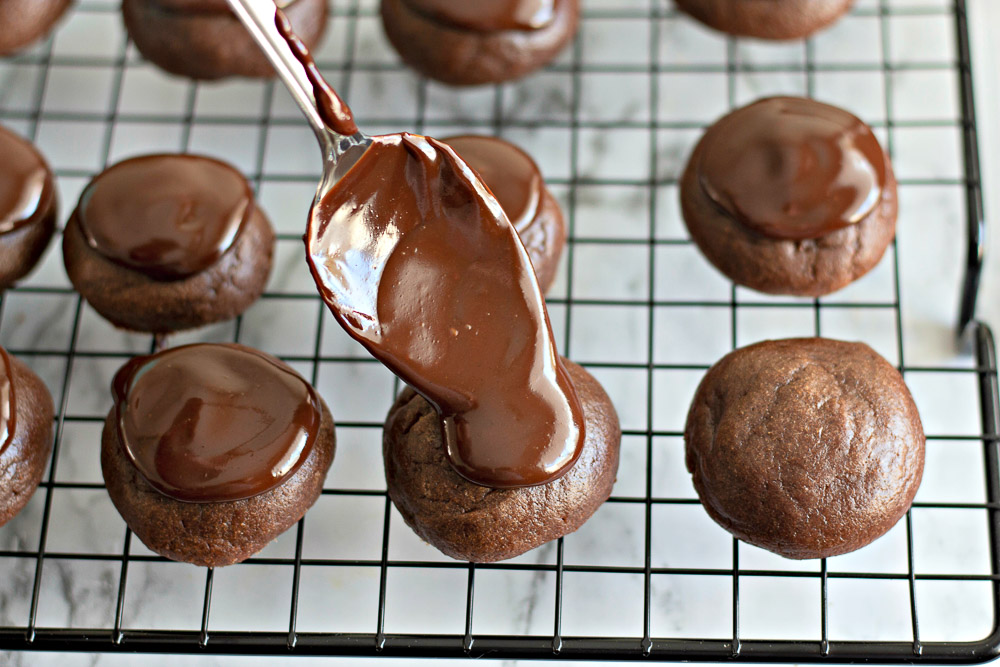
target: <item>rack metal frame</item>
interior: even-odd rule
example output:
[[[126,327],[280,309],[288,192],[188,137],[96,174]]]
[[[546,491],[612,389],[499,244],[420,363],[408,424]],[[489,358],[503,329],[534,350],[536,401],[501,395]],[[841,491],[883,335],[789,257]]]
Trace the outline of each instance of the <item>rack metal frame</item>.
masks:
[[[63,356],[67,361],[57,408],[55,444],[49,473],[38,492],[46,496],[37,550],[0,552],[0,558],[33,558],[36,564],[30,611],[25,627],[0,627],[0,649],[115,652],[567,659],[786,662],[976,663],[1000,656],[1000,401],[995,344],[989,327],[974,320],[976,295],[983,264],[984,224],[966,2],[955,0],[947,12],[955,22],[957,60],[949,65],[959,76],[965,200],[968,227],[967,263],[956,335],[972,342],[976,363],[972,369],[909,367],[905,364],[899,294],[899,262],[893,268],[897,288],[894,303],[851,304],[851,307],[890,308],[895,314],[901,371],[974,373],[978,381],[982,431],[974,439],[981,443],[986,473],[986,503],[967,506],[987,511],[992,571],[989,575],[927,575],[914,572],[911,516],[907,514],[908,572],[900,574],[828,572],[825,560],[818,573],[742,570],[735,539],[730,570],[653,567],[650,534],[654,506],[698,502],[694,500],[656,497],[652,490],[653,438],[681,434],[653,429],[653,370],[673,369],[700,370],[705,366],[653,364],[653,308],[658,306],[729,307],[736,347],[736,310],[760,304],[738,302],[735,287],[729,301],[685,301],[680,304],[654,299],[653,270],[656,247],[669,243],[654,234],[658,187],[676,182],[657,177],[656,133],[663,130],[700,128],[699,123],[663,123],[657,119],[661,72],[702,72],[700,67],[660,65],[657,49],[660,20],[675,13],[664,2],[652,2],[649,11],[622,9],[587,11],[583,21],[649,18],[650,63],[633,67],[606,67],[584,64],[578,43],[568,60],[547,69],[570,79],[571,110],[567,121],[552,120],[550,125],[571,130],[571,178],[554,181],[568,190],[570,235],[567,256],[570,277],[565,296],[551,299],[549,303],[565,307],[569,321],[573,304],[646,306],[650,309],[647,363],[584,364],[593,367],[646,370],[648,428],[626,432],[646,439],[646,495],[642,498],[612,496],[610,503],[639,503],[645,510],[645,564],[639,567],[606,567],[565,564],[560,539],[555,564],[496,563],[487,565],[390,560],[387,542],[391,505],[386,492],[327,488],[327,495],[366,495],[384,499],[383,547],[380,560],[304,559],[303,532],[310,514],[297,526],[294,558],[253,558],[248,562],[292,568],[293,580],[288,629],[284,632],[217,632],[209,627],[214,571],[205,570],[201,630],[144,631],[124,628],[123,617],[131,564],[164,559],[130,553],[132,534],[127,530],[121,555],[54,552],[46,548],[53,495],[62,488],[101,489],[103,485],[57,481],[61,438],[67,422],[100,420],[66,414],[75,358],[89,355],[125,359],[129,355],[76,350],[83,303],[71,290],[29,286],[13,288],[12,293],[57,293],[76,298],[68,349],[11,351]],[[651,132],[650,178],[638,181],[580,177],[580,130],[605,127],[580,118],[581,74],[595,71],[649,74],[649,120],[624,125]],[[114,59],[66,59],[53,54],[50,46],[14,58],[12,62],[40,66],[35,108],[27,113],[0,109],[0,118],[26,122],[34,139],[41,118],[104,122],[103,164],[108,164],[113,129],[120,119],[119,102],[129,49],[126,43]],[[386,587],[389,568],[453,568],[467,573],[465,632],[446,635],[398,635],[385,632]],[[36,620],[43,569],[52,558],[109,561],[120,564],[116,612],[112,630],[40,627]],[[847,642],[828,638],[827,581],[841,577],[904,580],[909,588],[913,642]],[[371,566],[380,570],[378,614],[369,633],[314,633],[297,631],[298,594],[303,567]],[[644,577],[643,635],[639,638],[565,636],[561,626],[563,574],[568,573],[628,573]],[[732,638],[660,638],[650,632],[651,578],[665,574],[708,574],[731,577],[733,585]],[[556,577],[554,625],[546,636],[477,635],[473,627],[476,574],[490,569],[546,572]],[[740,636],[740,580],[762,576],[813,578],[821,590],[822,636],[816,641],[762,641]],[[977,643],[922,641],[914,587],[920,579],[988,581],[992,588],[994,624],[990,634]],[[574,249],[594,242],[647,246],[650,268],[649,299],[626,301],[575,298],[572,284]],[[575,233],[578,186],[596,184],[648,187],[651,214],[649,239],[591,239]],[[50,67],[54,65],[111,67],[115,73],[110,113],[47,113],[42,111],[42,97]],[[348,21],[346,61],[340,65],[320,62],[321,67],[342,74],[341,90],[349,100],[352,81],[369,71],[396,71],[400,65],[355,64],[352,57],[359,10],[358,0],[337,7],[332,21]],[[739,61],[735,40],[729,39],[725,66],[731,107],[736,103],[736,74],[749,71],[801,72],[811,94],[815,72],[823,68],[814,61],[812,41],[804,41],[804,66],[751,66]],[[889,55],[889,18],[900,13],[942,13],[939,9],[897,8],[888,0],[879,0],[876,7],[855,9],[856,13],[879,18],[883,54],[880,64],[851,66],[856,70],[881,72],[884,78],[896,68]],[[203,122],[248,124],[247,132],[267,133],[270,128],[300,122],[269,115],[275,83],[264,85],[264,111],[258,120],[215,118]],[[383,124],[430,133],[442,123],[426,117],[427,82],[419,83],[417,117],[386,119]],[[313,355],[283,357],[288,361],[311,363],[315,383],[320,363],[345,360],[320,354],[324,318],[319,315]],[[502,94],[497,87],[494,120],[477,124],[487,131],[519,126],[502,118]],[[196,84],[191,85],[183,120],[182,145],[190,142]],[[890,153],[893,147],[892,129],[908,125],[893,119],[891,98],[886,87],[886,129]],[[264,172],[264,141],[260,141],[255,173],[249,175],[257,185],[270,177]],[[85,0],[73,11],[116,12],[118,7]],[[312,300],[322,316],[323,306],[314,293],[282,294],[263,297]],[[821,310],[839,306],[818,301],[788,306],[813,308],[818,335]],[[90,177],[88,170],[58,169],[59,176]],[[150,115],[140,118],[148,123],[175,122],[173,118]],[[347,426],[378,429],[381,423],[339,422]],[[563,351],[571,356],[568,322]],[[946,508],[954,505],[924,503],[921,507]],[[530,121],[529,127],[545,126],[549,121]],[[298,237],[284,233],[282,241]]]

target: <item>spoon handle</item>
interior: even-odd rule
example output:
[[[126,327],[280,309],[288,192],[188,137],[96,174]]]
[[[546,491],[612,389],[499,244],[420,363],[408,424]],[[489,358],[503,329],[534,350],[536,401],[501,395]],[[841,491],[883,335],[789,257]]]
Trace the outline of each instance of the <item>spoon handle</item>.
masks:
[[[317,109],[317,103],[312,84],[307,75],[306,70],[276,26],[276,16],[277,8],[274,0],[226,0],[234,13],[246,27],[271,63],[305,116],[327,154],[332,141],[330,134]]]

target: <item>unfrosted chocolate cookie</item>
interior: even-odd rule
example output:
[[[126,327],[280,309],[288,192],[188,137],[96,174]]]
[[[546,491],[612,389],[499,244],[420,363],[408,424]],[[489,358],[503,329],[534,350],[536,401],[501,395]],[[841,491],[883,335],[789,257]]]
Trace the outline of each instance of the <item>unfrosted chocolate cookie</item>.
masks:
[[[492,562],[511,558],[578,529],[610,495],[617,471],[621,436],[617,414],[600,384],[581,367],[563,360],[582,404],[585,420],[585,442],[579,458],[564,475],[546,484],[519,488],[497,489],[472,483],[458,474],[445,457],[439,418],[433,407],[409,388],[403,391],[388,414],[383,437],[383,452],[389,495],[406,522],[419,536],[452,558],[476,562]]]
[[[131,38],[144,56],[168,72],[197,79],[216,79],[229,76],[272,77],[276,73],[246,29],[229,8],[226,0],[123,0],[122,7],[125,24]],[[327,0],[275,0],[291,22],[294,31],[311,50],[318,45],[325,31],[328,13]]]
[[[48,390],[40,378],[22,362],[0,348],[0,525],[7,523],[27,504],[44,475],[52,445],[52,434],[54,410],[52,400]]]
[[[115,406],[107,417],[102,435],[101,464],[109,495],[130,528],[151,550],[172,559],[215,568],[245,560],[297,522],[318,498],[335,450],[334,424],[329,410],[316,391],[286,364],[259,351],[239,345],[198,344],[164,350],[158,354],[132,359],[114,378]]]
[[[102,172],[88,186],[66,226],[62,244],[67,274],[79,293],[104,317],[120,328],[164,334],[233,318],[250,306],[263,292],[270,272],[275,236],[268,220],[256,205],[247,180],[231,166],[210,158],[190,155],[152,155],[123,161]]]
[[[0,0],[0,56],[11,54],[33,43],[49,33],[55,23],[65,12],[72,0]]]
[[[804,98],[777,97],[763,99],[728,114],[709,127],[694,149],[681,180],[680,195],[683,218],[692,238],[707,259],[734,282],[765,293],[820,297],[844,287],[876,266],[894,237],[897,214],[897,186],[890,161],[868,126],[845,110]]]
[[[404,61],[425,76],[451,85],[462,86],[501,82],[519,78],[551,61],[573,39],[579,20],[579,0],[490,0],[475,2],[455,2],[451,0],[381,0],[381,13],[386,35]]]
[[[47,247],[55,231],[58,203],[57,193],[53,173],[43,157],[29,141],[0,126],[0,291],[11,286],[32,270]]]
[[[440,140],[452,147],[478,174],[494,195],[512,223],[528,254],[543,292],[548,291],[555,279],[559,262],[566,238],[566,228],[561,208],[546,186],[538,166],[528,154],[516,145],[498,138],[481,135],[461,135]]]
[[[755,37],[774,40],[786,40],[803,38],[833,23],[849,10],[855,0],[676,0],[677,6],[683,11],[712,28],[734,35]]]
[[[922,477],[925,441],[918,412],[899,372],[866,345],[818,338],[767,341],[736,350],[715,364],[701,381],[689,412],[685,430],[686,462],[703,505],[714,520],[741,540],[794,559],[829,557],[861,548],[887,532],[909,509]]]

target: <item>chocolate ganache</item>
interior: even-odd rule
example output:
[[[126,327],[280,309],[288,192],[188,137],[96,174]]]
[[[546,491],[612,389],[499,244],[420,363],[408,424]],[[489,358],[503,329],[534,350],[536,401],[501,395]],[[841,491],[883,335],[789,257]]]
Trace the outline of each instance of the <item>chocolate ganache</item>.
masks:
[[[6,350],[0,347],[0,363],[2,367],[0,371],[0,454],[4,451],[13,438],[16,427],[16,400],[13,382],[13,370],[10,358]]]
[[[75,215],[89,245],[106,258],[158,280],[182,279],[206,269],[230,248],[254,208],[253,195],[248,182],[239,172],[225,163],[209,158],[190,155],[150,155],[127,160],[114,165],[97,176],[84,191]]]
[[[370,146],[312,209],[305,239],[309,266],[321,295],[341,325],[387,367],[427,399],[439,413],[447,458],[458,474],[475,483],[498,488],[542,485],[564,474],[580,456],[585,436],[582,406],[558,354],[543,299],[527,253],[501,207],[472,170],[449,147],[433,139],[406,133],[373,137]],[[306,47],[294,35],[283,13],[278,11],[275,24],[307,72],[323,121],[341,135],[357,133],[350,110],[321,76]]]
[[[10,232],[39,220],[49,212],[56,194],[55,186],[45,161],[31,143],[6,129],[0,127],[0,212],[0,234]]]
[[[280,9],[276,14],[275,20],[276,28],[304,68],[308,79],[312,87],[317,106],[317,110],[324,123],[332,130],[340,135],[351,136],[359,131],[350,109],[335,92],[321,74],[307,46],[294,32],[290,21]]]
[[[267,492],[292,475],[309,456],[321,423],[321,404],[313,388],[288,366],[261,352],[238,344],[195,344],[168,349],[149,356],[135,357],[119,370],[113,381],[116,427],[124,452],[151,486],[173,499],[188,502],[218,502],[239,500]]]
[[[452,147],[459,156],[476,172],[497,200],[515,229],[520,232],[531,222],[537,213],[544,185],[542,176],[533,160],[521,149],[508,142],[487,136],[465,135],[441,139],[442,142]]]
[[[871,129],[860,120],[846,111],[805,98],[776,97],[761,100],[725,116],[706,134],[697,171],[700,184],[707,196],[723,211],[748,227],[768,237],[796,240],[813,239],[861,221],[878,206],[886,180],[885,156]]]
[[[465,163],[447,145],[423,136],[404,134],[375,137],[366,152],[312,210],[307,238],[309,264],[321,293],[344,328],[395,373],[431,402],[440,413],[447,458],[458,473],[475,483],[502,488],[543,484],[565,473],[580,455],[584,434],[582,407],[556,350],[544,302],[524,248],[499,205]]]
[[[559,0],[481,0],[477,1],[461,0],[404,0],[411,9],[439,23],[450,25],[460,29],[479,32],[490,32],[502,30],[533,30],[543,28],[552,22]]]

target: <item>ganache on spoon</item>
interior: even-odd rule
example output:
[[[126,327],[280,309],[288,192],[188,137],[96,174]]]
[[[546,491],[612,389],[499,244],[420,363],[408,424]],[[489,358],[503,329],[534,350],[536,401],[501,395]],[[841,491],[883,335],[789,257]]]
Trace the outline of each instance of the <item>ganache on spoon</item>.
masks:
[[[439,410],[447,458],[457,472],[472,482],[501,489],[548,483],[565,473],[580,455],[585,436],[582,407],[556,349],[544,301],[523,244],[490,190],[451,148],[431,138],[407,133],[370,137],[359,132],[349,109],[321,76],[308,51],[271,0],[227,0],[271,60],[318,137],[325,160],[323,177],[314,202],[305,239],[309,266],[322,297],[345,330]]]

